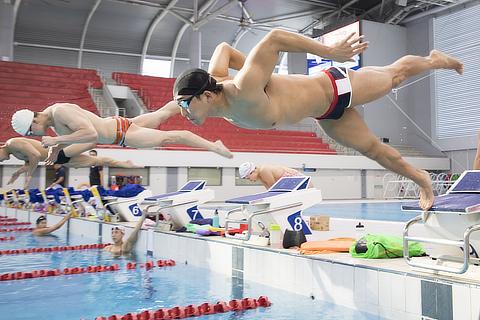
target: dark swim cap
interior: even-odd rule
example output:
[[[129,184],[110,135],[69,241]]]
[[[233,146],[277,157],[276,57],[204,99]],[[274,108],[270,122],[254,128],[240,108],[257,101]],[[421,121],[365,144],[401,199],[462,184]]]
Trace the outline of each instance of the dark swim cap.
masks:
[[[215,87],[216,81],[203,69],[196,68],[194,69],[190,69],[185,71],[178,76],[175,82],[173,90],[173,96],[175,97],[179,95],[199,95],[204,91]]]
[[[41,222],[48,219],[46,219],[46,216],[45,216],[40,216],[36,221],[37,226],[40,222]]]

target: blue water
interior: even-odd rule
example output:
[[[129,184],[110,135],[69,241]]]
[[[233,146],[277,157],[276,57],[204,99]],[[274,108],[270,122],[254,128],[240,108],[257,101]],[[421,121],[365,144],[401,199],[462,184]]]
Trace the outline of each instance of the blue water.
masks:
[[[359,203],[350,203],[324,203],[316,205],[304,211],[303,214],[308,215],[324,215],[336,218],[357,219],[374,220],[406,222],[419,214],[415,212],[405,212],[401,210],[402,204],[413,203],[411,202],[381,202]]]
[[[0,241],[0,250],[16,249],[25,248],[43,247],[62,246],[72,245],[87,244],[92,244],[97,242],[97,239],[89,238],[85,237],[77,236],[70,234],[67,238],[66,233],[64,229],[59,232],[56,232],[57,235],[38,236],[34,236],[29,232],[20,232],[0,233],[0,237],[10,236],[14,236],[15,240],[4,241]]]
[[[99,250],[86,250],[49,253],[37,253],[18,255],[0,256],[0,273],[95,265],[110,265],[117,262],[121,267],[121,271],[90,274],[68,275],[53,277],[0,282],[0,318],[12,320],[23,319],[47,319],[51,320],[84,319],[94,319],[98,316],[105,316],[165,308],[223,300],[227,301],[235,298],[268,296],[274,304],[269,308],[262,308],[240,312],[204,316],[205,319],[354,319],[363,320],[380,319],[380,317],[297,295],[277,289],[217,274],[205,269],[183,264],[165,268],[126,270],[125,263],[134,260],[141,262],[146,261],[146,255],[119,259]],[[52,238],[45,240],[36,240],[26,234],[20,241],[20,245],[26,243],[30,246],[37,246],[90,243],[83,238]],[[160,259],[169,257],[156,257],[152,260]]]

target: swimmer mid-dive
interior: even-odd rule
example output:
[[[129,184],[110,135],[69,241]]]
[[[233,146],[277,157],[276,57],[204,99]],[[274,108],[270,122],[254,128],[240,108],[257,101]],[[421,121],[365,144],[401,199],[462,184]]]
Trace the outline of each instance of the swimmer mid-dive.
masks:
[[[23,166],[13,174],[7,184],[11,184],[15,182],[22,173],[26,173],[24,189],[28,188],[33,173],[37,167],[39,162],[45,161],[48,155],[47,149],[43,148],[40,142],[36,140],[19,137],[8,139],[4,146],[0,146],[0,162],[9,159],[11,155],[26,162]],[[71,146],[72,150],[67,151],[67,155],[62,149],[57,159],[56,164],[62,164],[68,167],[75,168],[95,166],[103,166],[127,168],[141,168],[130,161],[120,161],[107,157],[96,157],[84,154],[69,156],[68,152],[75,153],[74,147],[79,147],[83,148],[83,146]]]
[[[202,148],[217,153],[222,156],[229,158],[233,157],[230,151],[225,147],[221,141],[211,142],[185,130],[177,131],[164,131],[152,129],[152,123],[162,118],[163,111],[158,111],[158,118],[156,112],[146,114],[130,119],[120,117],[102,118],[93,113],[83,109],[77,105],[68,103],[58,103],[50,106],[41,112],[36,112],[26,109],[20,110],[14,113],[11,123],[14,130],[24,136],[42,136],[42,146],[50,148],[46,164],[52,164],[56,161],[59,154],[62,149],[71,156],[78,155],[95,147],[97,143],[104,144],[112,144],[137,148],[146,148],[159,147],[168,144],[181,144],[193,147]],[[54,137],[44,135],[49,127],[53,128],[58,136]],[[80,143],[83,147],[69,145]]]
[[[434,50],[426,57],[407,55],[384,67],[363,67],[356,71],[338,67],[332,67],[315,76],[273,74],[280,52],[305,52],[340,62],[349,61],[355,55],[367,50],[368,42],[362,42],[362,37],[353,33],[334,46],[326,46],[315,40],[296,33],[275,29],[267,34],[250,52],[247,56],[225,43],[218,45],[211,59],[208,73],[200,69],[188,70],[178,76],[174,86],[174,98],[180,108],[182,115],[197,125],[202,124],[207,117],[223,117],[237,126],[254,129],[269,129],[279,125],[294,124],[308,117],[316,118],[327,134],[343,145],[353,148],[388,169],[412,180],[420,186],[420,206],[424,209],[431,208],[434,198],[430,176],[426,171],[415,168],[404,160],[398,151],[388,145],[384,144],[370,131],[362,117],[352,106],[362,105],[383,97],[405,80],[420,73],[435,69],[451,69],[463,74],[463,63],[441,52]],[[234,77],[229,76],[229,67],[239,71]]]
[[[140,230],[142,225],[146,218],[146,214],[144,212],[130,235],[126,241],[123,241],[123,236],[124,238],[125,233],[124,229],[120,227],[113,227],[111,233],[113,244],[105,247],[104,250],[110,252],[114,255],[118,256],[130,253],[133,249],[136,243],[138,238],[138,234]]]
[[[241,164],[239,168],[239,174],[240,178],[249,180],[253,182],[260,181],[267,190],[276,183],[280,179],[284,177],[303,176],[303,174],[296,170],[288,167],[275,165],[261,165],[257,166],[251,162],[246,162]],[[309,188],[314,187],[310,181]]]
[[[56,224],[52,226],[48,227],[47,224],[47,220],[46,216],[43,215],[39,217],[36,221],[36,226],[32,232],[34,235],[41,236],[47,235],[57,230],[63,226],[71,216],[73,212],[69,212],[71,213],[66,214],[63,219]]]

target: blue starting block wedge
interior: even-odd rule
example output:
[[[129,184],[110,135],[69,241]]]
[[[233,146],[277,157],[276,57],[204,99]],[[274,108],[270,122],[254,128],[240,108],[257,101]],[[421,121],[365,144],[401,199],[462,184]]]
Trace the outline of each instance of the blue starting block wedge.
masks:
[[[434,203],[429,212],[448,212],[461,214],[476,213],[480,212],[480,170],[476,170],[472,171],[465,171],[449,189],[445,195],[437,196]],[[417,202],[408,204],[402,205],[402,210],[407,211],[422,211]]]
[[[151,201],[155,201],[166,198],[182,194],[186,192],[189,192],[198,190],[202,190],[206,184],[206,181],[202,180],[191,180],[193,181],[189,181],[184,185],[177,191],[146,198],[145,199],[146,202]]]
[[[294,191],[299,190],[307,189],[310,178],[305,176],[300,177],[285,177],[277,181],[267,192],[259,193],[241,197],[226,200],[226,203],[245,204],[251,204],[262,200],[267,198]]]

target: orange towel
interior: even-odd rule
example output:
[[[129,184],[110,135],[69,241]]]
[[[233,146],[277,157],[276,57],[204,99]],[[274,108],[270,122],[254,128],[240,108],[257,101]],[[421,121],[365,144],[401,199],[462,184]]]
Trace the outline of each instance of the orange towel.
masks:
[[[299,250],[301,254],[323,254],[328,253],[349,252],[350,246],[357,240],[353,238],[334,238],[327,240],[306,242],[302,244]]]

